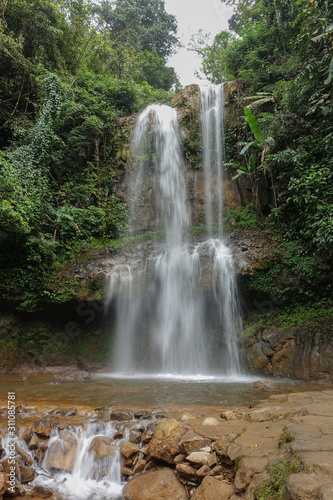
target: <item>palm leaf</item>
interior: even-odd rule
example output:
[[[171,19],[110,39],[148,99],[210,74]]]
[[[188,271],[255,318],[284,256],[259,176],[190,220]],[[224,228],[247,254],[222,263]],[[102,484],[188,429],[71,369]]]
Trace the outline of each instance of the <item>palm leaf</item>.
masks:
[[[249,108],[245,107],[244,110],[246,119],[257,142],[262,145],[264,142],[264,138],[261,130],[259,124]]]

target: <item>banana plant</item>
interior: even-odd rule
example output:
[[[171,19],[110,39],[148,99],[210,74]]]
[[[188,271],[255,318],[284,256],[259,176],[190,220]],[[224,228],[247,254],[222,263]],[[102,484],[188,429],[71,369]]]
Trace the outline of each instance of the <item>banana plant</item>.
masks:
[[[254,137],[254,140],[246,143],[239,154],[245,157],[245,164],[235,163],[226,163],[225,166],[229,166],[236,169],[236,175],[232,177],[232,181],[245,174],[250,179],[252,192],[259,215],[263,218],[258,195],[258,183],[257,181],[258,173],[263,166],[266,155],[269,153],[274,146],[274,139],[271,137],[265,137],[258,122],[248,107],[244,108],[245,117]],[[258,149],[261,150],[260,164],[257,166],[257,153]],[[272,177],[272,183],[275,201],[276,203],[276,191],[274,182]],[[266,175],[266,170],[264,167],[264,175]],[[252,152],[250,152],[252,147]]]

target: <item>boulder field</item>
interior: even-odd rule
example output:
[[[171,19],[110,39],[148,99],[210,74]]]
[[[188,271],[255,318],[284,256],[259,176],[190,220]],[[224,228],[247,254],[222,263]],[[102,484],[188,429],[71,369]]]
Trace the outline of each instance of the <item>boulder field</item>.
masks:
[[[74,429],[84,429],[90,422],[111,423],[114,428],[113,437],[97,436],[90,443],[89,451],[97,464],[119,452],[123,487],[121,498],[125,500],[236,500],[242,498],[248,500],[282,498],[286,500],[333,499],[333,390],[273,395],[253,408],[219,408],[215,407],[160,410],[134,410],[126,408],[102,408],[91,411],[73,408],[52,410],[23,407],[17,409],[17,433],[15,465],[16,471],[16,496],[10,493],[8,484],[9,460],[1,446],[0,479],[0,498],[60,499],[58,493],[36,484],[34,480],[41,466],[51,475],[56,471],[73,471],[79,441]],[[5,418],[5,409],[0,412]],[[1,434],[5,437],[5,426]],[[54,439],[55,432],[59,440]],[[2,418],[2,426],[6,419]]]

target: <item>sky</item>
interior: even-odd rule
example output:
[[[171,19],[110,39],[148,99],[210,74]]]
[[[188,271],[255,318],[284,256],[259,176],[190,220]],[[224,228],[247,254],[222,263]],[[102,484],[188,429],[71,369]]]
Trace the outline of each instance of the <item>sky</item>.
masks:
[[[219,0],[165,0],[165,11],[176,16],[178,23],[178,35],[183,46],[185,47],[180,48],[175,55],[171,56],[168,61],[168,65],[174,67],[182,85],[184,86],[193,83],[197,83],[204,82],[195,76],[195,71],[200,69],[200,57],[193,52],[186,49],[192,35],[197,33],[200,29],[206,33],[211,33],[211,40],[219,32],[228,28],[228,20],[232,13],[232,7],[227,6]]]

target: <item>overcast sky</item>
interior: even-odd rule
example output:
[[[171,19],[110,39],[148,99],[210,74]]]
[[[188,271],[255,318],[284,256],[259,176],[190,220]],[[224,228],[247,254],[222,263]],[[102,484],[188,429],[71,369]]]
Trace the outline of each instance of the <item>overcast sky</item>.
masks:
[[[211,33],[213,39],[215,34],[228,28],[228,20],[232,13],[232,8],[225,5],[218,0],[165,0],[165,11],[176,16],[178,23],[178,35],[183,45],[188,45],[191,35],[196,33],[201,29],[206,33]],[[195,76],[195,70],[199,70],[200,66],[200,58],[193,52],[189,51],[184,47],[169,59],[168,64],[173,67],[178,75],[182,85],[187,85],[191,83],[199,83],[203,80],[198,80]]]

